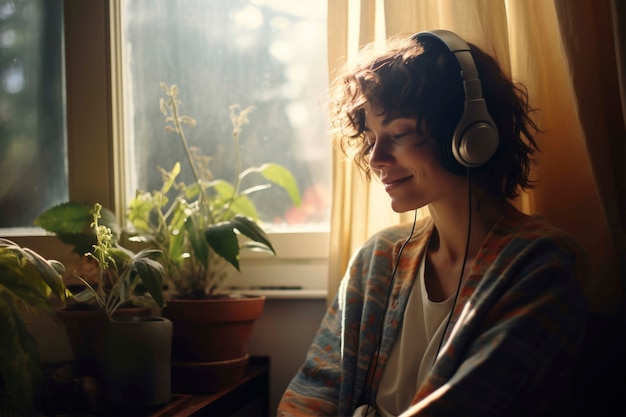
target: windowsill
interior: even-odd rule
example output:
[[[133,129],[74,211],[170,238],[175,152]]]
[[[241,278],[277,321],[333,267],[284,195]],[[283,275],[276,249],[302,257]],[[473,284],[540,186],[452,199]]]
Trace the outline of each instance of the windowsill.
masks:
[[[262,295],[266,297],[266,299],[326,299],[328,292],[324,289],[300,289],[282,288],[278,289],[262,288],[263,289],[255,288],[234,287],[228,290],[235,294],[258,295]]]

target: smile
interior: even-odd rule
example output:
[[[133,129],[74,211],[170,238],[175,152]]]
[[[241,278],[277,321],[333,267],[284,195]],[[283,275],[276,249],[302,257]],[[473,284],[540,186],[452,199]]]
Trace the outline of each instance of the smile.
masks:
[[[391,181],[385,180],[383,181],[385,188],[386,192],[389,192],[399,187],[410,180],[412,176],[407,176],[409,177],[406,177]]]

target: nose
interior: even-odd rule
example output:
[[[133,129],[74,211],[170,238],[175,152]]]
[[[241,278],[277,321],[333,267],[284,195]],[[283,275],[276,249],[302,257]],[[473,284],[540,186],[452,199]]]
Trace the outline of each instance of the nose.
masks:
[[[386,166],[393,164],[395,160],[389,143],[385,143],[389,141],[380,140],[376,140],[370,151],[369,156],[369,164],[371,168],[375,170],[380,169]]]

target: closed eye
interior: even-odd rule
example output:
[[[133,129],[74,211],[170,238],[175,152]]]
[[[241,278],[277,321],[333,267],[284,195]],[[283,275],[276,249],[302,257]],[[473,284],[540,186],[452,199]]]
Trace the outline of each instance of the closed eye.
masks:
[[[392,137],[394,140],[398,140],[403,138],[407,136],[408,135],[416,133],[413,131],[407,131],[405,132],[399,133],[392,136]]]

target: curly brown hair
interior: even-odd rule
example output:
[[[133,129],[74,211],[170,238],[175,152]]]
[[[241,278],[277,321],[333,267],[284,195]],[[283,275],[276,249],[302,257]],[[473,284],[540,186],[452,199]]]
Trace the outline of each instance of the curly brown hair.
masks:
[[[451,138],[464,109],[465,94],[457,60],[443,43],[429,38],[417,41],[413,38],[393,38],[388,40],[386,52],[375,54],[372,44],[362,49],[356,66],[336,79],[332,85],[330,108],[334,145],[346,156],[353,158],[358,168],[371,180],[371,175],[364,132],[365,124],[365,104],[381,109],[382,115],[396,114],[402,117],[417,118],[417,133],[434,141],[440,161],[448,170],[456,174],[465,175],[468,170],[449,156]],[[478,168],[472,168],[472,176],[477,184],[483,187],[492,196],[512,199],[519,194],[520,189],[532,188],[534,184],[529,177],[534,153],[540,150],[533,136],[540,130],[530,116],[535,110],[529,105],[528,94],[524,85],[514,82],[504,74],[496,60],[476,46],[468,43],[480,77],[486,105],[499,133],[499,146],[493,157],[484,165]]]

